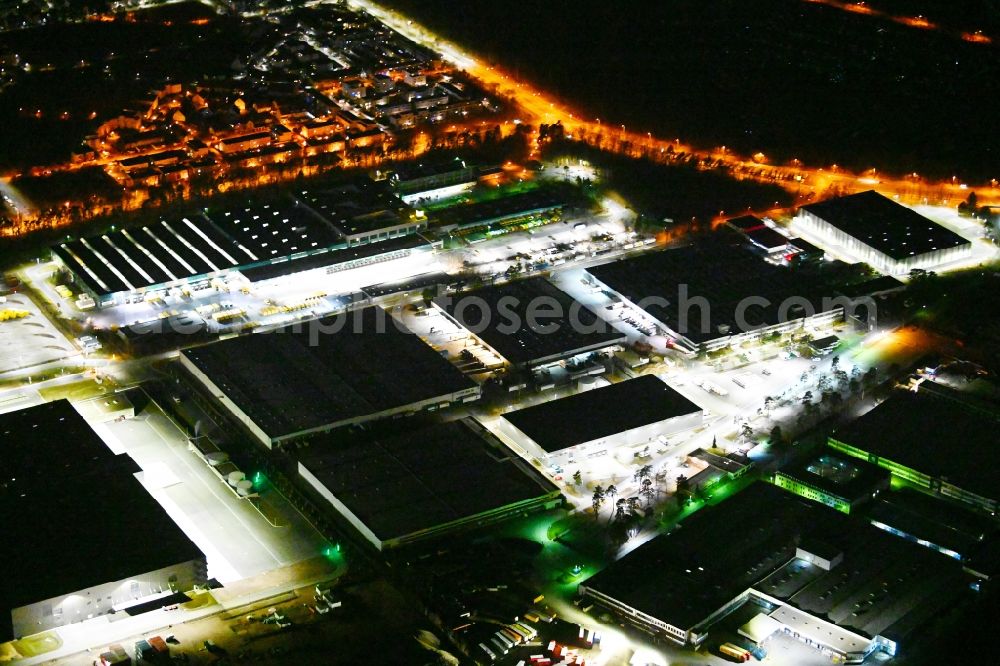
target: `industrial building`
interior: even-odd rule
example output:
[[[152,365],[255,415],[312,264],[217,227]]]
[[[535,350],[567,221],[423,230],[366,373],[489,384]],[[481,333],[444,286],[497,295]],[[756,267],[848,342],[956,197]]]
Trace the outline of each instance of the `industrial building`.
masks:
[[[442,296],[434,300],[434,305],[455,323],[466,328],[495,353],[511,364],[520,367],[534,367],[597,351],[626,342],[626,336],[609,325],[584,306],[543,278],[535,277],[453,295]]]
[[[1000,501],[1000,450],[996,435],[1000,420],[996,414],[955,397],[942,395],[917,387],[917,391],[899,388],[886,400],[853,422],[836,430],[829,438],[829,444],[833,449],[887,469],[894,476],[929,492],[945,496],[991,513],[997,513]]]
[[[402,201],[385,182],[358,179],[353,182],[334,187],[301,191],[296,197],[299,202],[329,223],[339,238],[350,246],[376,242],[416,233],[427,228],[427,219]]]
[[[456,205],[431,213],[432,221],[435,227],[462,236],[481,233],[487,237],[501,235],[508,232],[538,227],[558,220],[567,203],[565,199],[551,192],[542,190],[535,190],[496,199]]]
[[[759,481],[718,505],[703,508],[684,521],[680,529],[647,542],[580,585],[581,593],[646,631],[684,645],[703,646],[714,624],[739,608],[756,607],[775,621],[767,625],[818,649],[836,661],[859,664],[876,649],[891,655],[902,654],[906,641],[930,618],[955,606],[969,593],[969,578],[956,560],[892,535],[860,520]]]
[[[888,489],[890,478],[889,472],[873,464],[828,450],[813,457],[775,472],[773,478],[774,484],[798,495],[824,504],[845,513],[852,513],[852,510],[871,501],[882,491]]]
[[[347,250],[349,239],[303,204],[294,202],[285,204],[268,204],[233,210],[212,210],[176,220],[164,220],[139,228],[117,230],[98,236],[63,242],[52,248],[54,256],[90,301],[81,305],[102,307],[141,302],[153,297],[179,296],[215,285],[229,285],[257,281],[318,268],[338,270],[406,255],[414,251],[431,249],[431,244],[419,236],[404,239],[394,238],[390,244],[374,243],[359,256]],[[390,236],[384,234],[373,240],[382,240]]]
[[[616,293],[622,302],[645,311],[673,340],[674,344],[693,353],[714,351],[772,334],[795,330],[807,325],[817,327],[831,324],[842,317],[844,308],[808,276],[767,262],[752,252],[726,239],[653,252],[586,269],[605,288]]]
[[[562,502],[559,490],[523,460],[513,454],[477,422],[468,419],[430,425],[398,427],[342,442],[316,440],[298,463],[299,474],[312,491],[352,524],[372,545],[381,550],[495,522],[537,510],[552,508]]]
[[[274,331],[235,338],[182,352],[181,363],[214,401],[221,405],[267,448],[280,446],[283,442],[349,425],[479,398],[479,387],[381,308],[369,307],[314,321],[295,324]]]
[[[475,186],[484,170],[475,165],[470,165],[457,157],[452,160],[433,162],[423,162],[398,168],[390,177],[390,181],[404,201],[411,203],[424,199],[430,199],[456,195]]]
[[[311,274],[323,273],[331,274],[373,264],[386,262],[411,256],[428,254],[434,249],[433,244],[418,235],[405,235],[385,240],[347,247],[341,247],[322,252],[242,269],[239,273],[252,283],[284,279],[294,282],[309,279]]]
[[[636,378],[593,389],[504,414],[499,426],[502,431],[531,457],[550,465],[571,463],[604,456],[616,447],[641,445],[662,436],[667,436],[699,426],[703,419],[703,410],[654,375],[644,375]]]
[[[981,552],[985,544],[1000,539],[1000,525],[995,518],[977,511],[973,508],[903,486],[890,492],[880,493],[877,499],[865,508],[862,514],[871,524],[892,534],[966,563]]]
[[[134,476],[141,470],[127,455],[115,455],[67,400],[62,400],[0,415],[0,516],[6,533],[0,544],[0,642],[103,616],[113,620],[159,606],[146,602],[178,603],[170,597],[206,583],[206,558]]]
[[[971,241],[904,206],[870,189],[860,193],[802,206],[794,223],[823,243],[843,248],[849,253],[884,273],[893,274],[905,274],[914,269],[932,269],[946,263],[970,256],[972,252]]]

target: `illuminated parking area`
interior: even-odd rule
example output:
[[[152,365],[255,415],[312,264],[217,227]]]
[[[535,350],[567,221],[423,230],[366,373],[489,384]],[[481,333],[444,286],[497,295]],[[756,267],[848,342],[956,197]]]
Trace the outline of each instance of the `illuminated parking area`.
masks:
[[[4,302],[0,303],[0,373],[12,371],[68,358],[79,353],[72,343],[55,327],[27,295],[15,293],[4,297]]]

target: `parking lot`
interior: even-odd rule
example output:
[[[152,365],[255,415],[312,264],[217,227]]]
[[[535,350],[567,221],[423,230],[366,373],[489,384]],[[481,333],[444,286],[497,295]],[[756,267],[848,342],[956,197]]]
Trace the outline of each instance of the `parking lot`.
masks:
[[[55,361],[66,359],[79,353],[72,342],[56,329],[33,301],[24,294],[11,294],[6,297],[6,302],[0,303],[0,311],[27,314],[14,319],[0,320],[0,374]]]

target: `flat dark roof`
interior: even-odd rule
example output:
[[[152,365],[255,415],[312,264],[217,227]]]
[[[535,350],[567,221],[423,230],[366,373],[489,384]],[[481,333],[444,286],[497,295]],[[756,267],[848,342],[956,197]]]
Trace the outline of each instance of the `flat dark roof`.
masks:
[[[781,470],[783,474],[819,488],[829,493],[852,501],[872,492],[875,487],[889,479],[889,471],[865,461],[826,448],[818,454]]]
[[[831,438],[933,477],[945,478],[955,486],[993,500],[1000,500],[1000,442],[997,438],[1000,420],[981,411],[977,411],[960,401],[922,391],[897,390],[886,400],[853,422],[835,431]]]
[[[905,488],[883,494],[864,511],[864,516],[917,538],[956,552],[965,557],[972,555],[981,545],[987,537],[998,534],[1000,527],[995,521],[981,513],[977,513],[955,503],[912,490]]]
[[[830,335],[814,339],[808,342],[808,345],[815,350],[822,351],[836,348],[840,342],[840,338],[836,335]]]
[[[668,419],[700,412],[701,408],[653,375],[642,376],[504,414],[504,418],[528,436],[545,451],[554,452],[583,443]]]
[[[796,536],[803,518],[813,511],[812,504],[765,483],[758,482],[718,505],[701,509],[683,522],[681,527],[672,533],[654,538],[587,580],[584,585],[648,615],[683,629],[691,628],[757,582],[794,557]]]
[[[804,253],[817,253],[821,254],[825,252],[819,247],[799,237],[789,238],[789,244],[796,249]]]
[[[300,202],[276,202],[225,209],[209,209],[205,211],[206,215],[223,234],[224,241],[237,252],[241,247],[247,249],[258,260],[262,261],[304,252],[310,252],[337,244],[339,240],[330,225]]]
[[[746,237],[755,245],[767,250],[784,247],[790,243],[789,238],[771,228],[766,226],[746,232]]]
[[[369,233],[409,223],[412,209],[400,199],[387,183],[360,178],[352,182],[326,188],[303,190],[296,197],[346,236]]]
[[[802,208],[856,239],[895,260],[903,260],[912,256],[972,243],[970,241],[912,210],[872,190],[806,205]]]
[[[184,355],[272,439],[279,439],[439,397],[476,387],[472,381],[381,308],[369,307],[360,310],[293,325],[267,333],[258,333],[184,351]]]
[[[806,612],[868,637],[887,632],[897,637],[951,606],[966,587],[960,563],[939,553],[873,527],[864,520],[846,515],[759,481],[721,504],[700,510],[682,523],[680,529],[649,541],[583,584],[681,629],[691,628],[748,588],[764,592]],[[794,556],[798,546],[819,548],[823,554],[842,552],[844,560],[828,572]],[[871,600],[864,613],[858,613],[858,600]]]
[[[356,438],[349,443],[315,442],[299,461],[363,523],[383,541],[401,537],[511,505],[558,494],[558,489],[476,423],[462,420],[414,428],[395,428],[394,432],[369,438]]]
[[[458,294],[439,297],[434,302],[460,323],[474,332],[485,342],[511,363],[521,365],[555,361],[576,354],[595,350],[626,341],[627,337],[599,318],[590,310],[542,277],[536,277]],[[515,315],[520,325],[513,326],[511,314]],[[551,312],[558,312],[558,316],[547,316]],[[489,311],[484,314],[483,303]]]
[[[0,415],[0,522],[8,528],[0,544],[0,565],[5,573],[0,578],[0,640],[12,639],[10,609],[204,557],[133,475],[141,470],[127,455],[114,455],[68,401],[62,400]]]
[[[430,213],[432,220],[437,225],[464,227],[490,224],[525,215],[546,212],[562,207],[567,203],[565,199],[547,190],[534,190],[497,199],[461,204]]]
[[[744,299],[751,297],[765,297],[771,304],[763,306],[753,305],[745,309],[746,324],[753,327],[768,326],[780,323],[779,310],[785,298],[800,297],[812,303],[815,313],[822,312],[822,296],[827,295],[810,276],[767,262],[742,245],[718,238],[685,247],[657,251],[586,269],[598,280],[638,305],[647,299],[644,309],[653,317],[693,342],[702,343],[743,331],[736,320],[737,308]],[[803,309],[789,308],[784,320],[796,319],[804,315]],[[706,298],[711,307],[703,308],[697,305],[697,297]],[[707,311],[708,327],[702,327],[702,311]],[[691,305],[684,309],[682,293]],[[686,325],[682,326],[682,314],[687,311]],[[729,333],[720,332],[720,327],[728,327]]]
[[[734,229],[744,233],[757,229],[762,228],[765,226],[764,222],[758,217],[751,215],[746,215],[733,218],[727,221],[727,224]]]

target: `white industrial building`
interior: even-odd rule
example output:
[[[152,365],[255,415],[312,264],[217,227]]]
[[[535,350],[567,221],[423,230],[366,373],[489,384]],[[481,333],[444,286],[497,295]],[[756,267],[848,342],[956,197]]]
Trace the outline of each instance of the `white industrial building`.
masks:
[[[662,436],[668,436],[702,425],[703,410],[655,376],[647,375],[507,413],[500,419],[499,428],[528,455],[548,465],[563,465],[606,456],[616,447],[641,445]]]
[[[66,400],[60,400],[0,416],[0,466],[5,472],[0,488],[0,520],[10,528],[0,544],[0,565],[5,573],[0,579],[0,642],[28,636],[69,624],[106,616],[113,620],[177,602],[171,600],[207,582],[206,558],[134,476],[141,470],[127,455],[115,455]]]
[[[971,241],[906,207],[870,189],[865,192],[802,206],[793,224],[828,247],[837,246],[848,254],[869,264],[881,272],[896,275],[909,273],[913,269],[933,269],[947,263],[969,257],[972,253]]]

